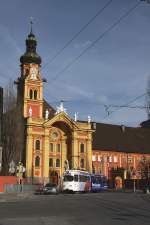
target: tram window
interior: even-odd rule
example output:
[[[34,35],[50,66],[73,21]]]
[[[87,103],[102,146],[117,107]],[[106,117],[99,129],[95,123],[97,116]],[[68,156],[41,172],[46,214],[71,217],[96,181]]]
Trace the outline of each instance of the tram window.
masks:
[[[99,184],[100,182],[98,176],[96,179],[96,184]]]
[[[78,182],[78,175],[74,175],[74,181],[77,182]]]
[[[88,176],[86,177],[87,181],[90,181],[90,177]]]
[[[73,181],[73,176],[67,175],[65,176],[64,177],[64,181]]]
[[[100,183],[102,183],[102,178],[100,176]]]
[[[95,177],[92,177],[91,180],[94,185],[95,183]]]
[[[80,182],[86,182],[87,181],[86,176],[82,175],[80,175]]]

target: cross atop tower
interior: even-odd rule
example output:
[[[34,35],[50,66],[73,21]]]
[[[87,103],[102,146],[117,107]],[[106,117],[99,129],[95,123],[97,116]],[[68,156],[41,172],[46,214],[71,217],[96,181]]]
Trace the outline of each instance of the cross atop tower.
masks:
[[[32,34],[32,29],[33,31],[32,27],[33,29],[33,17],[30,17],[30,34]]]

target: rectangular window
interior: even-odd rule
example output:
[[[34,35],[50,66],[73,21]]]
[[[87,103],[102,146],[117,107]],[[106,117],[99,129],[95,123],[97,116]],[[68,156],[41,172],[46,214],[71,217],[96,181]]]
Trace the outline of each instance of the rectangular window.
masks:
[[[132,163],[133,162],[133,158],[132,157],[128,157],[128,163]]]
[[[56,147],[56,151],[59,152],[60,152],[60,144],[57,144]]]
[[[101,162],[102,161],[101,156],[98,156],[98,161]]]
[[[53,167],[53,159],[51,157],[49,160],[49,167]]]
[[[84,144],[82,142],[80,145],[80,152],[83,153],[84,153]]]
[[[53,152],[53,147],[54,149],[53,143],[50,143],[49,147],[51,152]]]
[[[114,163],[117,163],[118,161],[118,157],[116,156],[114,156]]]
[[[112,156],[109,156],[109,162],[112,162]]]

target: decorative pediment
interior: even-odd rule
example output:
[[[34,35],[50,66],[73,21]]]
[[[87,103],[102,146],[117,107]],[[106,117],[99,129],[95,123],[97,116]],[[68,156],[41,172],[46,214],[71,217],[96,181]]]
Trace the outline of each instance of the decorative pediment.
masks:
[[[65,112],[61,112],[59,113],[52,118],[53,119],[47,120],[47,121],[43,123],[44,127],[51,127],[54,123],[58,122],[62,122],[64,123],[69,127],[71,128],[69,129],[79,129],[79,128],[74,120],[69,117]]]

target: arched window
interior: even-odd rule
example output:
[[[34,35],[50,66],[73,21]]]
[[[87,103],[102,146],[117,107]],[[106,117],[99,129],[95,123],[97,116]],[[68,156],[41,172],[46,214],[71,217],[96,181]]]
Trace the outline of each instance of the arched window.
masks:
[[[40,140],[36,140],[35,144],[35,148],[36,150],[40,150]]]
[[[25,69],[25,76],[28,76],[29,72],[29,69]]]
[[[37,90],[34,90],[34,98],[36,101],[37,97]]]
[[[80,162],[80,167],[83,168],[84,168],[84,159],[81,159]]]
[[[34,98],[33,97],[33,92],[31,88],[29,94],[30,99]]]
[[[49,160],[49,167],[53,167],[53,159],[51,157]]]
[[[56,159],[56,167],[60,167],[60,159]]]
[[[80,145],[80,152],[83,153],[84,153],[84,144],[82,142]]]
[[[50,143],[49,147],[51,152],[53,152],[53,143]]]
[[[57,152],[60,152],[60,144],[57,144],[56,147]]]
[[[35,167],[39,167],[40,165],[40,157],[38,156],[36,156],[35,161]]]

